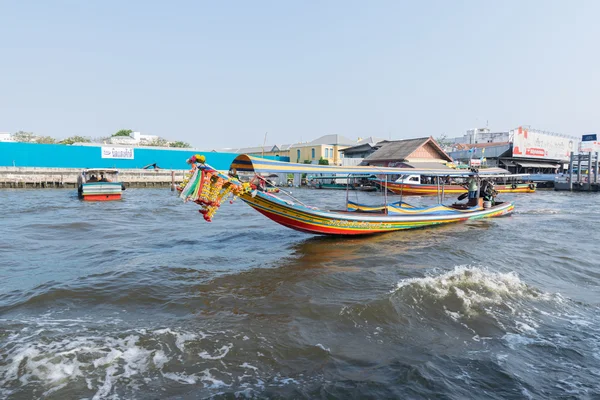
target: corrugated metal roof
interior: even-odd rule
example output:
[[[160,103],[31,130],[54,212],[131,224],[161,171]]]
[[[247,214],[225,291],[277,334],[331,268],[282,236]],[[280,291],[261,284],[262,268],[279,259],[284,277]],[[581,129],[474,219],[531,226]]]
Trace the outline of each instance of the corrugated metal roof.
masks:
[[[310,142],[310,143],[315,145],[319,144],[332,145],[346,145],[350,146],[356,144],[356,141],[353,141],[341,135],[335,134],[331,134],[329,135],[325,135]]]
[[[447,155],[431,137],[426,137],[424,138],[419,138],[395,141],[387,141],[380,143],[381,147],[375,152],[367,157],[365,160],[366,162],[383,161],[388,161],[395,160],[400,161],[405,160],[419,148],[429,143],[440,153],[440,159],[444,159],[448,161],[452,161],[451,157]]]
[[[557,163],[539,162],[535,162],[529,161],[525,162],[515,161],[519,166],[527,168],[556,168],[560,165]]]
[[[397,141],[392,141],[384,143],[377,151],[366,158],[365,161],[369,162],[374,161],[400,160],[404,160],[411,154],[421,146],[427,142],[430,138],[420,138]]]
[[[413,168],[420,169],[444,169],[453,170],[453,168],[451,168],[444,164],[435,162],[407,162],[403,164],[405,164]]]

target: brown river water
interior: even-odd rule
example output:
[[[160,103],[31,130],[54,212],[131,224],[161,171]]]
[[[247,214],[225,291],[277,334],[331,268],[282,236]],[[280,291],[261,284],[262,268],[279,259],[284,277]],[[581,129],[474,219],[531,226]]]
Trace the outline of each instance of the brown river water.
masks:
[[[0,399],[190,399],[213,398],[291,398],[584,399],[600,398],[600,264],[598,251],[600,218],[597,195],[540,191],[534,194],[499,196],[517,201],[514,216],[362,238],[316,237],[279,226],[240,202],[224,205],[211,223],[205,223],[194,204],[184,204],[169,190],[128,189],[120,202],[80,202],[72,190],[0,190]],[[297,197],[313,205],[341,207],[345,192],[292,189]],[[360,193],[360,201],[378,203],[381,194]],[[418,204],[429,199],[404,199]]]

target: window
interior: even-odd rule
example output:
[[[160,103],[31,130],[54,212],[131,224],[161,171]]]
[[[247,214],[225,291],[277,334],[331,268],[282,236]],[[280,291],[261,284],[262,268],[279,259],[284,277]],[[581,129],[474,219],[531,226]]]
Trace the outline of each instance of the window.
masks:
[[[312,159],[316,158],[315,157],[315,150],[316,149],[312,148],[311,155],[312,155]]]
[[[325,158],[329,158],[329,149],[327,148],[325,148]]]
[[[300,159],[300,155],[301,153],[299,149],[297,151],[297,159],[298,163]]]

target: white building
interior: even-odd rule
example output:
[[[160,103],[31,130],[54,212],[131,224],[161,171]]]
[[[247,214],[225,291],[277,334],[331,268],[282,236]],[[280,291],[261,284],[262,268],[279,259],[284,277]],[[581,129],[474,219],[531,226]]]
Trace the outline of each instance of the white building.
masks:
[[[142,134],[139,132],[134,132],[130,135],[136,140],[136,144],[147,144],[159,139],[159,137],[155,135],[146,135]]]
[[[5,142],[14,141],[12,138],[11,134],[7,132],[0,132],[0,142]]]
[[[110,138],[110,142],[113,144],[128,145],[147,145],[160,138],[155,135],[145,135],[138,132],[133,132],[128,136],[115,136]]]
[[[509,142],[509,132],[493,132],[488,128],[476,128],[467,130],[465,135],[452,139],[453,142],[457,144],[469,144],[492,143],[504,143]]]

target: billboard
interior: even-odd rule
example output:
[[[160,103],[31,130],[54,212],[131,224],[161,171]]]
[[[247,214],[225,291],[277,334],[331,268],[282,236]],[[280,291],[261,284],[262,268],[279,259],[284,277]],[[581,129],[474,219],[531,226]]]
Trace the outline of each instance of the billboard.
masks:
[[[107,147],[103,146],[101,149],[101,158],[124,159],[134,159],[134,148],[116,147]]]
[[[563,160],[568,160],[571,152],[576,150],[576,140],[572,138],[552,135],[548,133],[523,128],[519,127],[518,129],[511,130],[510,134],[513,144],[513,157],[546,159]]]

